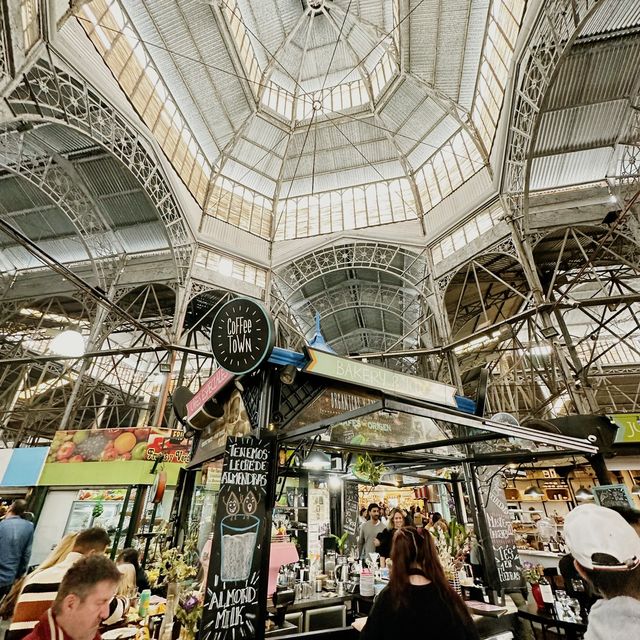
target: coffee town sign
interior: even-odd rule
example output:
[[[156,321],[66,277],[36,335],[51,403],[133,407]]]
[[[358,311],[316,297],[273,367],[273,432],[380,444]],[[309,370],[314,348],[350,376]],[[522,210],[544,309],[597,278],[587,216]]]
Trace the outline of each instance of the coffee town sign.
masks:
[[[211,346],[213,354],[220,366],[231,373],[238,375],[249,373],[258,367],[272,352],[275,342],[275,333],[272,319],[266,308],[259,302],[246,298],[238,298],[225,303],[219,310],[212,323],[211,330]]]

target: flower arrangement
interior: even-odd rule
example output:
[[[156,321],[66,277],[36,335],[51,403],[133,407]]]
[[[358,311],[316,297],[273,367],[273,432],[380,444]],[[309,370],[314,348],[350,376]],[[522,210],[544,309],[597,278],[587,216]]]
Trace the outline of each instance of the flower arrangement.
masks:
[[[202,593],[196,591],[192,591],[187,594],[181,599],[175,615],[181,624],[181,637],[191,640],[196,636],[202,616],[203,608]]]
[[[152,585],[157,586],[174,583],[180,584],[196,576],[198,572],[197,541],[196,536],[191,536],[185,542],[183,550],[175,547],[167,547],[161,550],[159,558],[152,565],[148,573],[148,577]]]
[[[446,528],[436,526],[432,531],[441,564],[445,573],[448,578],[453,579],[464,562],[464,557],[469,552],[470,539],[470,535],[463,523],[458,523],[454,517]]]
[[[543,574],[543,567],[540,565],[535,565],[531,562],[525,561],[522,566],[522,574],[525,579],[529,584],[534,585],[539,583],[539,579]]]

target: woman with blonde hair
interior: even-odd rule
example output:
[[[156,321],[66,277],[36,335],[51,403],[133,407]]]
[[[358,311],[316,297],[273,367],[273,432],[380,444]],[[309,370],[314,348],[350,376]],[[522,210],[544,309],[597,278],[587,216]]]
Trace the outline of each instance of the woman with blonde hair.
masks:
[[[133,565],[129,563],[122,563],[116,565],[121,574],[121,578],[118,586],[117,595],[129,598],[134,598],[137,594],[136,571]]]

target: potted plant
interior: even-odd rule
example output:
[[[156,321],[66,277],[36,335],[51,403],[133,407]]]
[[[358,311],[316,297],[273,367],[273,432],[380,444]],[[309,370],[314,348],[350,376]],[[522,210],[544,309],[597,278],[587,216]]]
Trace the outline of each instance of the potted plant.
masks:
[[[464,563],[465,556],[469,550],[470,538],[470,534],[463,523],[459,523],[454,517],[446,527],[435,527],[432,531],[439,556],[445,575],[455,589],[459,592],[461,591],[459,577],[458,573]]]
[[[349,534],[350,533],[346,532],[341,536],[339,537],[333,533],[331,537],[335,538],[336,542],[336,547],[339,555],[344,555],[345,548],[348,540]]]

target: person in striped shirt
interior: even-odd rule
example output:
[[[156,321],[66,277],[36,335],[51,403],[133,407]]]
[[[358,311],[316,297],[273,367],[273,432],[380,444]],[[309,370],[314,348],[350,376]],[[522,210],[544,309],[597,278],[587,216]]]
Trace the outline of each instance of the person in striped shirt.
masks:
[[[61,583],[68,570],[82,558],[96,554],[104,554],[110,542],[109,534],[103,529],[98,527],[93,527],[80,532],[77,536],[72,549],[61,562],[26,578],[23,589],[16,602],[12,622],[5,635],[5,640],[21,640],[31,632],[43,615],[51,606],[56,597]],[[109,616],[106,623],[111,624],[123,618],[128,609],[128,599],[121,597],[114,597],[109,604]]]

